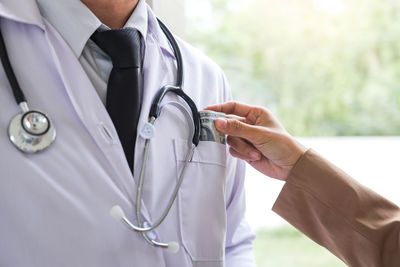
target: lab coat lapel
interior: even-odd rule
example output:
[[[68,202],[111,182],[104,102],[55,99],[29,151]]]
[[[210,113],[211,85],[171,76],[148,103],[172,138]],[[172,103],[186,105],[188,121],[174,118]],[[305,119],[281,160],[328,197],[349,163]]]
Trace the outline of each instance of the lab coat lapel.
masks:
[[[43,20],[41,16],[35,0],[1,0],[0,5],[0,17],[5,17],[5,18],[27,24],[35,25],[43,29],[45,28]]]
[[[135,206],[136,200],[136,185],[129,168],[126,162],[123,150],[118,140],[118,136],[114,126],[104,106],[90,81],[76,57],[61,37],[50,24],[46,24],[46,35],[50,44],[51,52],[65,88],[67,94],[78,116],[112,167],[116,175],[113,179],[117,185],[129,199]],[[150,218],[146,208],[143,204],[142,213],[145,219]],[[109,145],[106,146],[103,139],[109,137]]]

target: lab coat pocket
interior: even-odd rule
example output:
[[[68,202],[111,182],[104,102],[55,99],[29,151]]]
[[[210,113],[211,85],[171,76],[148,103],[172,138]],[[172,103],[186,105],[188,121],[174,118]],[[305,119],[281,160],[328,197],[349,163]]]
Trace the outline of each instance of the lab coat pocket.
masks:
[[[190,256],[195,267],[214,267],[223,266],[225,246],[226,228],[225,183],[226,185],[226,146],[218,143],[203,141],[196,148],[192,160],[188,165],[178,198],[182,245]],[[182,169],[188,150],[190,142],[180,139],[175,139],[174,142],[178,177]]]

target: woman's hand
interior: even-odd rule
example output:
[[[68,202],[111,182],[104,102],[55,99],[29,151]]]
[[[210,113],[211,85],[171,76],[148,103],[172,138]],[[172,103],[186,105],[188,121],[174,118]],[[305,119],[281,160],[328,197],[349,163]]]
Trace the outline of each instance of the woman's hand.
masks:
[[[227,119],[216,119],[215,126],[220,132],[228,135],[227,142],[230,146],[230,153],[235,157],[245,160],[257,170],[270,177],[282,180],[286,180],[289,173],[300,157],[305,153],[306,149],[291,136],[286,131],[276,118],[267,109],[260,107],[247,105],[235,102],[230,102],[223,104],[210,106],[205,109],[226,113]]]

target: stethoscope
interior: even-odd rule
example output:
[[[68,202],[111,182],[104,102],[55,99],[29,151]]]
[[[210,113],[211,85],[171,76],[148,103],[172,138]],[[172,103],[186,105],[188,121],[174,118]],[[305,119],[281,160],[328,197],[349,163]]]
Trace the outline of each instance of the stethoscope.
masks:
[[[36,153],[44,150],[50,146],[54,141],[56,137],[56,131],[49,117],[45,113],[38,111],[29,109],[24,93],[20,87],[15,75],[9,59],[2,34],[0,29],[0,56],[3,67],[13,92],[15,100],[20,107],[22,112],[13,117],[9,125],[8,130],[9,138],[16,148],[26,153]]]
[[[152,232],[163,223],[170,211],[183,181],[187,167],[192,158],[195,147],[199,144],[200,138],[200,117],[196,106],[192,99],[184,93],[183,89],[184,85],[183,80],[184,76],[182,55],[178,45],[172,34],[164,24],[158,20],[160,26],[168,40],[174,52],[177,64],[177,80],[176,85],[166,85],[159,90],[152,102],[148,118],[148,122],[144,124],[139,134],[145,141],[144,152],[137,191],[136,206],[136,213],[138,225],[133,224],[126,216],[122,208],[117,205],[110,210],[110,214],[115,218],[122,221],[130,230],[141,233],[146,241],[153,246],[167,249],[169,252],[176,253],[179,249],[179,244],[174,241],[166,243],[156,241],[156,237]],[[190,136],[192,140],[182,169],[177,183],[171,196],[159,219],[151,225],[143,222],[141,210],[141,205],[143,193],[143,188],[150,143],[155,133],[155,122],[159,116],[163,107],[170,104],[180,110],[190,122]],[[0,28],[0,55],[3,66],[14,95],[15,100],[20,107],[22,112],[13,117],[9,125],[8,132],[9,138],[16,148],[25,153],[36,153],[47,149],[55,141],[56,135],[56,131],[54,125],[48,115],[43,112],[29,109],[25,96],[19,85],[10,62],[2,34]],[[172,102],[162,105],[162,101],[168,93],[173,93],[182,99],[190,109],[191,115],[183,105],[178,102]]]

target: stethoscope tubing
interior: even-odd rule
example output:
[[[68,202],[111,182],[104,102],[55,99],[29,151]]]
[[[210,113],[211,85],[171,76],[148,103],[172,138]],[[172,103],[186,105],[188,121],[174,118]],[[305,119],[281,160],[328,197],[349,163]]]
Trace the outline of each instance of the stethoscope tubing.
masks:
[[[19,84],[12,67],[9,58],[2,33],[1,29],[0,32],[0,56],[3,67],[13,92],[15,100],[19,106],[22,102],[26,102],[26,98]]]
[[[177,76],[176,87],[181,88],[181,90],[184,86],[184,75],[183,60],[180,48],[173,35],[169,30],[167,26],[159,19],[157,19],[161,29],[166,36],[171,45],[175,55],[177,63],[177,71],[178,69]]]
[[[174,51],[177,63],[177,81],[175,86],[171,85],[167,85],[160,89],[155,96],[151,105],[148,123],[153,127],[155,122],[161,113],[162,108],[161,104],[165,96],[169,93],[174,93],[183,100],[190,108],[193,121],[190,120],[191,119],[190,115],[180,103],[176,105],[179,109],[183,109],[186,115],[191,122],[193,126],[192,139],[192,144],[189,149],[186,157],[184,165],[181,171],[177,182],[167,204],[158,220],[155,223],[148,227],[143,227],[143,220],[141,211],[143,194],[143,188],[151,138],[147,139],[146,138],[143,158],[137,190],[136,207],[136,215],[138,223],[138,227],[132,223],[124,216],[121,220],[132,230],[142,233],[143,237],[149,244],[154,246],[168,249],[171,244],[159,242],[148,236],[148,233],[157,228],[164,222],[169,213],[176,198],[183,181],[187,167],[193,156],[194,151],[200,140],[200,130],[201,126],[199,113],[195,103],[188,95],[184,93],[183,87],[184,81],[183,61],[180,49],[175,39],[172,34],[164,24],[159,19],[158,21],[160,26],[170,43]]]
[[[158,22],[162,30],[166,36],[171,45],[175,55],[177,64],[177,80],[175,86],[165,86],[158,92],[154,98],[153,102],[150,109],[149,118],[153,117],[158,118],[160,111],[160,106],[163,99],[167,93],[171,92],[177,95],[183,99],[187,104],[191,110],[195,129],[192,142],[196,147],[200,140],[200,136],[201,124],[199,115],[197,107],[193,100],[184,92],[184,72],[183,59],[181,51],[177,42],[173,35],[161,20],[158,19]]]
[[[145,171],[148,158],[148,153],[151,139],[147,139],[145,143],[145,148],[142,165],[139,181],[137,193],[136,206],[136,214],[138,221],[139,229],[137,226],[133,226],[140,231],[137,232],[142,232],[144,239],[150,244],[154,246],[165,248],[169,248],[169,244],[165,243],[158,242],[150,238],[147,233],[157,228],[166,218],[176,198],[183,181],[187,167],[193,156],[194,150],[196,146],[193,143],[191,146],[186,157],[184,165],[179,176],[178,181],[171,196],[168,201],[168,203],[164,209],[162,214],[154,225],[150,227],[143,227],[143,222],[141,214],[141,203],[143,191],[143,187],[145,175]],[[171,105],[175,107],[181,111],[185,116],[187,120],[191,122],[190,125],[193,123],[191,115],[183,105],[178,102],[170,102],[159,108],[161,109],[167,105]],[[193,136],[194,132],[194,128],[191,127],[190,136]],[[153,117],[150,121],[151,125],[155,123],[155,118]],[[126,223],[127,224],[126,220],[122,220]]]
[[[162,214],[158,220],[151,227],[145,228],[140,228],[139,232],[148,232],[153,230],[160,226],[167,216],[176,198],[184,178],[187,167],[193,156],[195,147],[193,144],[190,148],[186,157],[185,162],[180,174],[178,181],[170,198]],[[146,167],[148,152],[149,148],[150,140],[146,140],[145,149],[145,154],[144,159],[142,165],[142,169],[141,174],[139,179],[139,183],[137,193],[136,213],[139,225],[142,226],[143,223],[141,213],[141,204],[143,192],[144,174]]]
[[[162,88],[156,95],[152,103],[149,115],[149,122],[151,121],[151,117],[157,119],[160,114],[161,103],[164,97],[169,93],[173,93],[183,99],[189,107],[191,111],[192,115],[194,128],[194,132],[192,140],[192,143],[196,146],[199,144],[201,132],[200,133],[201,125],[199,114],[196,105],[190,97],[186,94],[184,92],[182,87],[173,86],[171,85],[167,85]]]

